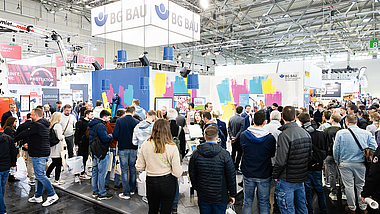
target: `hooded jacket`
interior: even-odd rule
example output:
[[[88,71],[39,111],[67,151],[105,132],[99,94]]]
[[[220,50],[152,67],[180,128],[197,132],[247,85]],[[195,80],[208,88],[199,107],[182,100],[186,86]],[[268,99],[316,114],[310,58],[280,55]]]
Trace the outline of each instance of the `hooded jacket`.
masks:
[[[292,183],[298,183],[305,182],[307,179],[308,163],[311,159],[311,155],[312,143],[310,135],[303,129],[298,126],[296,122],[291,122],[286,124],[278,129],[283,132],[279,136],[277,144],[277,154],[275,163],[273,171],[273,179],[280,179]]]
[[[116,117],[112,117],[106,124],[106,129],[107,127],[108,134],[112,134],[113,131],[116,124],[116,122],[119,117],[115,116]],[[117,141],[113,139],[112,139],[110,143],[110,148],[116,148],[117,144]]]
[[[135,126],[133,133],[133,137],[132,141],[133,145],[138,146],[139,150],[140,149],[143,143],[151,136],[152,130],[154,123],[150,121],[144,120]]]
[[[194,189],[197,190],[198,196],[201,200],[210,203],[226,203],[230,200],[228,196],[235,197],[237,193],[236,186],[236,177],[234,164],[230,155],[226,150],[221,148],[219,145],[211,143],[205,143],[199,145],[192,155],[190,160],[189,167],[190,180]]]
[[[258,178],[265,179],[270,177],[272,173],[271,157],[274,157],[276,148],[276,141],[273,135],[269,133],[266,129],[259,127],[250,127],[240,135],[240,141],[242,148],[243,153],[242,158],[242,164],[241,168],[244,176],[250,178]]]
[[[142,119],[143,120],[145,120],[146,115],[146,111],[141,107],[139,106],[135,106],[135,113],[139,115]]]
[[[302,127],[310,134],[312,140],[312,144],[322,150],[327,151],[326,133],[322,131],[317,130],[312,126],[311,122],[308,122],[302,125]],[[323,165],[323,161],[321,162],[319,162],[313,159],[312,158],[308,164],[308,171],[318,171],[322,170]]]
[[[94,117],[99,118],[100,118],[100,112],[105,109],[101,106],[98,106],[94,108],[93,113]]]
[[[114,139],[118,141],[118,148],[119,150],[128,149],[132,149],[137,150],[137,146],[133,145],[132,143],[133,131],[135,127],[139,122],[139,121],[134,118],[130,115],[127,115],[120,118],[116,121],[116,124],[113,132],[112,132]]]
[[[17,155],[17,151],[14,145],[14,142],[12,138],[5,134],[0,132],[0,148],[1,146],[0,153],[0,172],[2,172],[10,169],[10,167],[15,166],[16,166]]]
[[[29,137],[28,150],[29,155],[32,157],[47,157],[50,155],[50,151],[49,130],[50,122],[44,118],[42,118],[35,122],[32,122],[30,126],[27,130],[23,131],[20,133],[15,137],[15,141],[18,141]]]
[[[104,143],[108,149],[110,146],[110,142],[112,139],[112,134],[108,134],[107,129],[104,123],[104,121],[98,118],[95,118],[88,123],[89,127],[89,143],[93,139],[95,135],[96,125],[99,124],[98,128],[97,129],[97,134],[99,137],[102,143]]]

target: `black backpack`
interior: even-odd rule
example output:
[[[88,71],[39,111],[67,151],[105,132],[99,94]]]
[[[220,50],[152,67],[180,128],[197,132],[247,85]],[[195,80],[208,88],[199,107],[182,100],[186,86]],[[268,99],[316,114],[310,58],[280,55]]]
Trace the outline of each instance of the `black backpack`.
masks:
[[[312,144],[312,159],[317,162],[320,163],[324,161],[326,159],[327,155],[327,151],[322,149],[318,148],[316,145]]]
[[[108,149],[104,143],[102,142],[97,133],[97,130],[99,124],[100,124],[99,122],[96,126],[94,138],[90,141],[90,148],[93,156],[95,156],[101,160],[102,160],[106,157],[108,150]]]
[[[50,127],[49,136],[50,147],[52,147],[58,144],[60,141],[57,137],[57,136],[54,129],[53,129],[54,127],[57,123],[53,125],[51,129]]]

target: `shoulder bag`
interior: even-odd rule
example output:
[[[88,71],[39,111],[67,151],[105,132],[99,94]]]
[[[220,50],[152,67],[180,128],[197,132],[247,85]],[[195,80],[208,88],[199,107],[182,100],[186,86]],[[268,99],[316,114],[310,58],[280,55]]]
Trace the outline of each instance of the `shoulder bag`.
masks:
[[[354,133],[353,132],[349,127],[348,129],[352,135],[355,141],[365,157],[365,162],[364,162],[366,166],[370,165],[372,163],[373,157],[374,156],[373,152],[370,148],[364,149],[363,149]]]

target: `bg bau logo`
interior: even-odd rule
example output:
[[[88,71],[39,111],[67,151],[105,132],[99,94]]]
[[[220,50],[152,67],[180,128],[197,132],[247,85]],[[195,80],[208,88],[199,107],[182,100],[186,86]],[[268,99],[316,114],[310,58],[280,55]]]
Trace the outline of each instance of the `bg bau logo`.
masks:
[[[160,6],[155,5],[155,9],[157,14],[160,19],[164,20],[168,19],[169,15],[169,11],[167,9],[165,12],[165,8],[164,4],[161,3]]]
[[[279,77],[282,78],[284,78],[286,76],[282,74],[281,73]]]
[[[98,16],[99,17],[96,17],[94,18],[96,25],[100,27],[104,25],[105,25],[106,22],[108,18],[108,14],[105,14],[104,16],[103,12],[100,12]]]

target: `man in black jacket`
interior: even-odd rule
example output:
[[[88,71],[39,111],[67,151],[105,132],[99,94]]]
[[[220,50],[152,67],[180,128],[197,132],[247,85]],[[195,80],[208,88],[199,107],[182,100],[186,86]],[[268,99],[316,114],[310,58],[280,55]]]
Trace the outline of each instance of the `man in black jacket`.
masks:
[[[291,106],[286,106],[282,112],[283,116],[282,117],[286,124],[278,129],[283,132],[279,135],[277,145],[277,154],[273,172],[273,179],[274,177],[276,187],[275,192],[278,203],[281,213],[285,214],[298,212],[299,213],[308,213],[305,197],[305,191],[304,184],[307,180],[308,163],[311,159],[311,152],[312,144],[310,135],[295,122],[295,108]]]
[[[21,121],[21,118],[19,110],[18,112],[17,109],[16,105],[15,103],[11,103],[10,102],[9,107],[10,110],[4,113],[1,118],[1,127],[4,127],[5,123],[8,118],[12,116],[13,117],[17,118],[17,122],[16,127],[18,127]]]
[[[237,114],[230,118],[228,125],[228,134],[230,138],[232,146],[232,158],[234,162],[236,171],[237,170],[239,170],[239,167],[242,155],[242,151],[240,143],[240,135],[244,130],[245,120],[241,115],[243,108],[242,106],[238,106],[237,108],[236,106],[236,112]],[[237,157],[236,155],[237,152]]]
[[[1,146],[0,155],[0,213],[6,213],[6,209],[4,201],[5,185],[6,184],[9,173],[9,169],[15,167],[16,165],[17,151],[14,145],[14,142],[12,138],[7,135],[3,133],[0,133],[0,148]]]
[[[44,186],[47,191],[48,198],[41,206],[49,206],[55,202],[59,199],[58,195],[56,194],[52,185],[50,181],[45,174],[45,167],[48,160],[50,154],[50,150],[49,131],[50,122],[43,118],[43,110],[38,108],[34,108],[31,113],[32,123],[28,129],[22,132],[15,137],[15,141],[17,141],[29,137],[29,141],[28,146],[29,155],[32,157],[34,172],[37,180],[35,196],[28,199],[29,202],[34,203],[42,203],[43,200],[42,197],[43,190]]]
[[[220,147],[217,142],[218,138],[218,128],[214,126],[210,126],[205,129],[205,135],[206,143],[200,144],[193,153],[190,160],[189,167],[190,180],[194,189],[197,190],[198,196],[198,205],[201,213],[225,213],[229,201],[234,204],[237,192],[236,187],[236,178],[233,161],[228,152]]]
[[[78,156],[82,156],[83,158],[83,163],[84,169],[86,169],[86,163],[88,159],[89,153],[89,140],[86,134],[86,133],[88,129],[88,125],[89,121],[93,118],[93,111],[91,110],[86,110],[84,113],[85,117],[81,118],[77,121],[75,126],[76,128],[74,135],[75,140],[74,141],[76,145],[76,150],[78,150]],[[84,179],[87,180],[91,178],[85,174],[85,170],[81,173],[80,179]]]
[[[323,160],[313,158],[309,163],[307,175],[308,179],[305,183],[305,189],[306,193],[307,205],[309,213],[313,213],[312,197],[313,195],[312,193],[313,187],[318,197],[319,207],[321,214],[327,214],[327,209],[326,200],[324,192],[322,185],[322,174]],[[325,132],[317,130],[312,127],[309,114],[305,113],[300,113],[299,118],[303,128],[310,134],[312,140],[313,148],[313,153],[318,154],[319,151],[326,151],[327,149]]]
[[[365,203],[367,203],[363,200],[368,197],[370,197],[374,200],[378,202],[379,202],[380,198],[380,184],[379,180],[380,174],[380,165],[379,161],[380,155],[380,147],[377,147],[376,151],[375,151],[372,163],[368,173],[365,179],[365,184],[361,193],[361,200]],[[380,213],[379,209],[377,212],[370,212],[373,213]]]
[[[20,141],[20,146],[23,146],[22,149],[24,152],[24,158],[26,159],[27,169],[28,176],[30,181],[29,180],[29,185],[34,186],[35,184],[35,178],[33,166],[32,159],[29,155],[27,147],[28,146],[29,138],[28,136]],[[31,113],[28,113],[27,116],[27,120],[18,127],[16,131],[16,136],[23,131],[29,129],[32,122]]]

